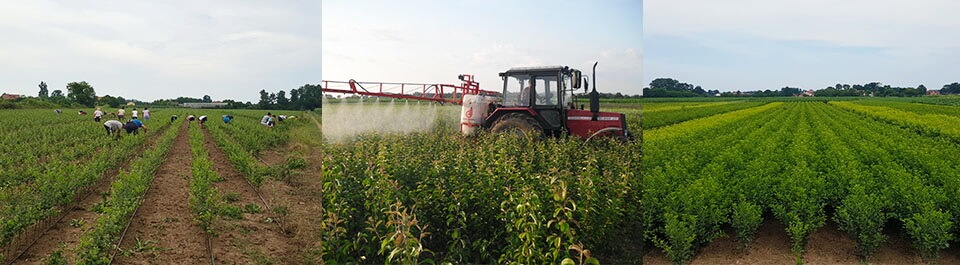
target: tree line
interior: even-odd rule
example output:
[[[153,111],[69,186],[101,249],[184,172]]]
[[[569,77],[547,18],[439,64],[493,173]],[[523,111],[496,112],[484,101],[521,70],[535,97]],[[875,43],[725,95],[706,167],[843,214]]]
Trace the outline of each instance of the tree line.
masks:
[[[804,92],[802,89],[788,86],[777,90],[769,90],[720,92],[719,90],[705,90],[699,86],[681,82],[672,78],[657,78],[651,82],[649,86],[643,89],[643,97],[706,97],[711,96],[732,97],[773,97],[796,96],[800,95]],[[864,84],[838,84],[813,91],[813,96],[824,96],[828,97],[849,96],[908,97],[922,96],[927,94],[928,90],[923,84],[916,87],[896,87],[875,82]],[[943,94],[960,94],[960,82],[943,85],[939,92]]]
[[[48,85],[42,80],[39,85],[38,97],[26,97],[10,101],[4,99],[0,108],[19,108],[23,107],[32,108],[81,107],[107,106],[114,108],[133,102],[138,105],[168,106],[173,107],[185,103],[213,103],[212,97],[205,95],[200,98],[185,97],[181,96],[174,99],[161,99],[147,102],[116,96],[106,95],[98,97],[93,86],[85,81],[67,83],[66,94],[61,90],[50,91]],[[256,103],[235,101],[230,99],[220,101],[227,104],[224,108],[243,109],[309,110],[321,107],[321,101],[322,93],[319,85],[306,84],[297,88],[289,90],[289,98],[286,91],[282,90],[272,93],[267,93],[265,89],[260,91],[260,101]]]

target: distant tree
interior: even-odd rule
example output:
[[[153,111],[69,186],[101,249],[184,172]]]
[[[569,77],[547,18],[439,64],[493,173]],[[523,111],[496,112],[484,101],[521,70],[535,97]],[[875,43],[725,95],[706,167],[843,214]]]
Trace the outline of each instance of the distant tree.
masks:
[[[258,103],[258,108],[264,109],[268,108],[270,104],[269,95],[266,91],[262,89],[259,93],[260,93],[260,100]]]
[[[787,86],[782,88],[779,94],[779,96],[793,96],[802,93],[802,90],[799,88],[794,88]],[[837,87],[841,87],[838,83]]]
[[[98,102],[99,105],[106,105],[112,108],[115,108],[122,104],[117,98],[109,95],[105,95],[100,98]]]
[[[960,94],[960,83],[954,82],[955,83],[948,84],[943,86],[940,91],[941,94]]]
[[[43,81],[41,81],[41,83],[39,85],[39,94],[38,96],[43,99],[45,99],[49,97],[49,93],[47,84]]]
[[[277,92],[276,97],[276,106],[277,104],[279,109],[289,109],[291,108],[289,100],[286,97],[285,91],[281,90]]]
[[[321,89],[319,85],[314,85],[306,84],[298,88],[301,90],[300,95],[301,103],[302,101],[301,109],[308,110],[312,110],[320,107],[322,103],[321,104],[323,94]]]
[[[679,86],[680,82],[674,79],[670,78],[659,78],[652,80],[649,87],[652,91],[652,89],[659,89],[657,88],[668,90],[677,90]]]
[[[707,94],[707,92],[699,86],[695,86],[695,87],[692,91],[692,92],[703,95]]]
[[[174,100],[175,101],[178,103],[200,103],[204,102],[203,99],[199,98],[181,97],[179,97]]]
[[[211,97],[208,95],[204,95],[202,98],[202,102],[207,103],[211,103],[212,101]]]
[[[68,92],[67,98],[71,101],[87,107],[93,107],[97,101],[95,92],[93,87],[84,81],[79,82],[72,82],[67,84],[67,88]]]
[[[235,109],[240,109],[251,108],[251,105],[248,101],[245,105],[243,102],[240,102],[228,99],[226,99],[222,100],[222,102],[227,104],[226,108]]]
[[[51,93],[50,97],[53,98],[64,97],[64,96],[61,90],[55,90]]]

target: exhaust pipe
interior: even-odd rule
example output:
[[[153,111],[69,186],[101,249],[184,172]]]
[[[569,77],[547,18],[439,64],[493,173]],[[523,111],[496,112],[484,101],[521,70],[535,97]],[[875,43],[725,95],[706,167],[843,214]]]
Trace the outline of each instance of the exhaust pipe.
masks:
[[[592,121],[598,121],[599,103],[599,94],[596,90],[596,69],[598,62],[593,65],[593,88],[589,95],[590,110],[593,114]]]

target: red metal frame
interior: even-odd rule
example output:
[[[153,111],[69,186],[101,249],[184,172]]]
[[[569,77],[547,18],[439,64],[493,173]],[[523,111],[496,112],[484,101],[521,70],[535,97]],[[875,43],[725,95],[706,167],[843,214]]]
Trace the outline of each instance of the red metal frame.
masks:
[[[478,82],[474,81],[474,75],[464,74],[459,76],[462,81],[460,86],[448,84],[429,84],[407,83],[367,82],[358,82],[354,80],[345,81],[335,81],[323,80],[322,92],[333,93],[355,94],[359,95],[419,100],[434,101],[442,103],[447,103],[462,104],[463,95],[471,94],[476,95],[497,95],[500,93],[480,89]],[[384,85],[399,86],[399,92],[385,90]],[[377,89],[374,91],[368,90],[364,85]],[[450,97],[446,97],[449,93]]]

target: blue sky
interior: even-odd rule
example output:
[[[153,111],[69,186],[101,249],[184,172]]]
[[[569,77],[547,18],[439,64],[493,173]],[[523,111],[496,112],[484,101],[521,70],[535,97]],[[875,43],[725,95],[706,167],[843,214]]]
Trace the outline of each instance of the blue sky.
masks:
[[[145,1],[56,1],[38,0],[34,1],[0,1],[0,92],[37,96],[39,82],[45,81],[51,90],[65,90],[67,82],[86,81],[92,85],[98,95],[110,95],[149,101],[180,96],[201,97],[208,94],[215,100],[230,99],[257,102],[261,88],[270,91],[293,89],[307,83],[320,84],[320,1],[234,1],[222,0],[200,1],[178,0],[149,2]]]
[[[818,89],[838,83],[861,84],[875,81],[894,86],[915,86],[922,84],[931,89],[938,89],[945,84],[960,81],[953,62],[960,61],[960,18],[954,12],[960,9],[960,1],[940,0],[906,1],[874,0],[785,0],[775,1],[753,0],[647,0],[645,4],[644,37],[644,82],[647,86],[656,77],[670,77],[708,89],[717,89],[722,91],[776,89],[786,86]]]
[[[496,74],[515,66],[564,65],[589,72],[593,62],[599,61],[597,76],[598,91],[613,93],[639,94],[642,87],[642,1],[631,0],[587,2],[581,1],[325,1],[323,11],[323,79],[339,81],[355,80],[364,81],[459,84],[458,74],[474,74],[481,83],[481,88],[499,91],[503,83]]]

